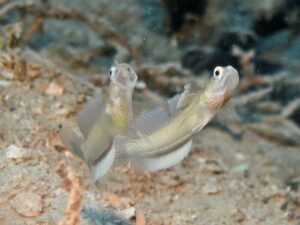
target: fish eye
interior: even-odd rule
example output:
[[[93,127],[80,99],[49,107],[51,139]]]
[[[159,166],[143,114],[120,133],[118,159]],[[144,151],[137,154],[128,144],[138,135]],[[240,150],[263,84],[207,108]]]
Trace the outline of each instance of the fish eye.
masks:
[[[214,74],[213,72],[215,78],[220,79],[220,77],[221,77],[223,73],[223,69],[222,68],[218,66],[218,68],[217,66],[214,70]]]
[[[109,77],[113,77],[112,76],[114,73],[116,69],[115,67],[111,67],[111,69],[109,71]]]

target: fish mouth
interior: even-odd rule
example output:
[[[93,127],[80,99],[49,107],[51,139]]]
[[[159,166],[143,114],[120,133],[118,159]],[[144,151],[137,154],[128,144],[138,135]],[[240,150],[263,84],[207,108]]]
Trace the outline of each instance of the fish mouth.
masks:
[[[218,91],[221,96],[223,94],[225,99],[228,98],[232,97],[231,96],[237,88],[239,83],[239,76],[237,70],[231,66],[228,66],[223,69],[226,71],[223,76],[223,78],[224,79],[220,80],[220,84],[218,90],[217,89],[216,94]]]
[[[120,87],[124,89],[131,88],[133,88],[135,85],[137,81],[137,76],[133,69],[128,67],[124,67],[126,68],[117,68],[117,70],[114,77],[112,77],[112,82]]]

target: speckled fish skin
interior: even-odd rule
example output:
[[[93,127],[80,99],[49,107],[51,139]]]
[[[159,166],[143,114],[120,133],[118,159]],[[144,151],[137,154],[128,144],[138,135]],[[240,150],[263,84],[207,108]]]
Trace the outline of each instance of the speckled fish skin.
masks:
[[[110,168],[114,160],[115,149],[113,143],[113,137],[124,130],[130,120],[132,120],[133,115],[132,108],[132,95],[134,87],[137,81],[137,76],[133,69],[127,64],[123,63],[112,67],[109,73],[110,79],[110,83],[107,97],[101,96],[96,99],[92,99],[79,113],[77,117],[77,124],[85,139],[85,140],[79,143],[80,137],[71,130],[65,130],[61,136],[61,138],[66,147],[69,147],[76,154],[85,160],[91,168],[92,175],[95,181],[99,180]]]
[[[113,68],[112,67],[111,83],[109,89],[109,95],[110,97],[108,101],[108,112],[112,115],[113,121],[116,127],[121,128],[126,128],[129,121],[133,119],[132,100],[132,95],[134,87],[137,81],[137,76],[132,68],[127,64],[120,64]]]
[[[165,119],[165,123],[160,128],[155,130],[150,133],[140,132],[137,137],[125,136],[116,136],[115,143],[118,157],[130,156],[133,166],[138,169],[151,171],[155,171],[173,166],[180,162],[190,151],[192,143],[192,136],[203,128],[228,101],[237,87],[239,82],[239,74],[232,66],[222,67],[217,66],[214,71],[214,76],[209,82],[204,91],[200,90],[196,85],[186,85],[184,91],[175,102],[176,106],[176,110],[175,115],[168,119]],[[152,116],[159,117],[162,112],[158,113],[148,113],[148,115],[144,115],[145,120]],[[135,126],[136,131],[140,129],[145,130],[145,127],[141,128],[144,124]]]

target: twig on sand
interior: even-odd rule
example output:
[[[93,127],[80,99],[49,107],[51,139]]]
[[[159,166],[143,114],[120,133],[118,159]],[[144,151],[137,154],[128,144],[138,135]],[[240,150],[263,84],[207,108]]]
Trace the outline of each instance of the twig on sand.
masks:
[[[23,44],[29,41],[30,39],[36,31],[41,30],[39,29],[43,26],[44,20],[44,18],[42,17],[37,17],[32,23],[23,36],[21,40],[22,45]]]
[[[74,175],[74,173],[71,168],[66,166],[66,163],[63,161],[59,163],[57,170],[57,171],[60,176],[63,180],[65,185],[69,191],[70,193],[69,198],[64,214],[62,218],[59,222],[58,225],[75,225],[79,224],[79,220],[81,207],[81,203],[83,198],[83,194],[84,190],[80,183],[79,179]]]

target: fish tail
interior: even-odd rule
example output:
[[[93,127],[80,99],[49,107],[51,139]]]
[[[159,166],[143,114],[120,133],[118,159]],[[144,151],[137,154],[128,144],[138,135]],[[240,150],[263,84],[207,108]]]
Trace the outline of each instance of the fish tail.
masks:
[[[189,140],[175,150],[172,150],[172,151],[165,154],[161,154],[158,156],[147,156],[143,155],[135,156],[132,159],[132,165],[135,169],[140,170],[145,170],[150,172],[154,172],[160,170],[169,168],[174,166],[181,162],[188,154],[190,152],[192,145],[192,139],[189,139]]]
[[[61,128],[59,134],[61,141],[66,148],[70,150],[78,156],[83,159],[85,159],[84,158],[81,146],[82,145],[82,141],[81,137],[77,134],[71,126],[66,125]]]

